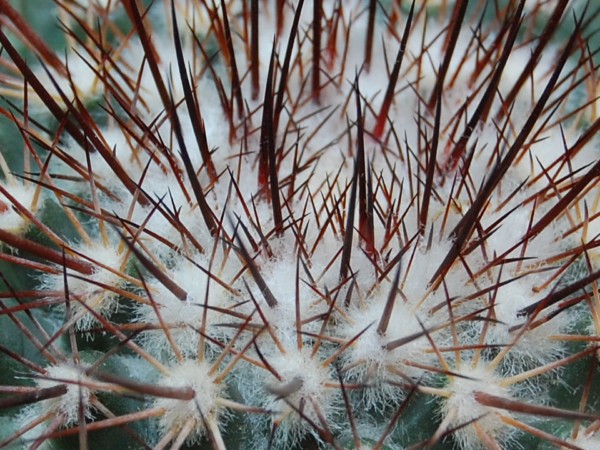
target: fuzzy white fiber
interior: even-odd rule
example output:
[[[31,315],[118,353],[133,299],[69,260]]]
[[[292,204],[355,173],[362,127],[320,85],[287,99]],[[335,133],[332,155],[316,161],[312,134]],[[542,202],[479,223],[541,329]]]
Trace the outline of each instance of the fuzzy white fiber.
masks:
[[[274,2],[260,1],[258,97],[251,92],[252,62],[248,41],[248,2],[227,1],[234,56],[242,80],[243,111],[237,111],[232,84],[232,67],[219,10],[210,16],[211,2],[178,0],[173,3],[184,59],[181,72],[174,45],[171,1],[154,1],[146,20],[158,66],[174,110],[161,97],[142,42],[134,32],[110,52],[91,58],[78,43],[67,51],[68,68],[79,75],[70,78],[51,72],[69,99],[76,95],[83,105],[121,94],[131,110],[119,106],[97,131],[110,156],[84,148],[74,139],[62,139],[51,167],[76,199],[57,198],[59,204],[75,203],[96,231],[98,221],[120,233],[83,233],[70,247],[74,258],[95,265],[91,275],[68,270],[68,286],[79,330],[98,325],[88,307],[109,321],[123,320],[114,314],[123,303],[129,322],[114,325],[124,333],[136,333],[129,348],[161,371],[160,387],[193,388],[193,401],[158,397],[147,404],[160,409],[160,442],[195,442],[224,428],[230,409],[253,408],[281,448],[293,447],[309,434],[322,443],[325,431],[346,432],[349,420],[339,381],[352,386],[348,401],[362,430],[375,414],[389,414],[413,391],[432,396],[439,406],[435,422],[449,428],[470,424],[453,433],[453,442],[462,450],[506,448],[514,430],[500,420],[511,415],[477,401],[477,391],[525,402],[523,391],[545,393],[544,379],[526,372],[557,361],[567,353],[564,335],[572,331],[572,314],[562,303],[534,309],[555,292],[568,266],[589,259],[585,273],[600,268],[600,188],[584,190],[534,234],[529,231],[564,198],[598,158],[597,137],[575,154],[564,156],[597,116],[592,107],[571,113],[585,88],[570,93],[569,62],[546,107],[505,172],[498,171],[547,86],[562,48],[550,43],[507,110],[503,102],[529,60],[537,42],[519,36],[486,112],[472,130],[465,130],[498,66],[504,44],[502,18],[486,19],[480,29],[472,19],[465,19],[436,106],[436,87],[448,45],[448,19],[443,14],[453,1],[418,2],[393,100],[381,134],[375,131],[407,17],[406,2],[376,2],[390,16],[376,15],[373,60],[365,65],[365,38],[370,28],[365,0],[323,0],[323,24],[339,19],[338,32],[323,32],[319,91],[311,92],[313,2],[304,2],[278,124],[273,161],[265,162],[261,124],[274,35],[277,58],[273,97],[277,97],[287,39],[297,2],[282,2],[285,14],[278,36]],[[127,17],[121,1],[79,1],[83,23],[101,13],[108,17]],[[90,394],[73,384],[64,398],[46,405],[70,423],[76,422],[79,393]],[[0,194],[0,222],[3,229],[23,230],[22,218]],[[183,75],[190,75],[202,123],[195,123],[187,108]],[[54,264],[57,273],[42,275],[39,290],[64,292],[62,268]],[[30,209],[35,190],[21,182],[7,187],[20,204]],[[202,156],[194,125],[202,125],[214,168]],[[600,306],[591,302],[590,333],[600,334]],[[526,1],[530,15],[556,2]],[[461,155],[453,155],[462,134],[473,131]],[[63,367],[51,376],[76,379],[79,374]],[[227,399],[229,388],[249,404],[242,407]],[[115,74],[110,83],[102,83],[95,70]],[[598,448],[596,437],[585,438],[584,448]],[[198,43],[214,57],[209,68]],[[359,151],[358,133],[364,133],[364,156]],[[491,176],[498,182],[481,199]],[[439,137],[434,161],[432,150],[434,136]],[[116,174],[115,164],[131,185]],[[110,53],[111,62],[97,62]]]

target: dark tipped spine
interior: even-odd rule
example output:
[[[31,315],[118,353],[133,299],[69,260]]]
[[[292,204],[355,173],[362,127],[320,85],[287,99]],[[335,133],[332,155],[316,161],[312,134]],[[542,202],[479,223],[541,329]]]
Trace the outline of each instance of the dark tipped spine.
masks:
[[[510,106],[514,101],[523,85],[531,76],[538,63],[544,49],[547,45],[557,29],[565,10],[569,3],[569,0],[560,0],[556,6],[544,30],[541,35],[537,40],[537,44],[530,56],[528,62],[510,91],[505,97],[503,101],[503,105],[496,115],[496,122],[499,122],[504,115],[508,113]]]
[[[388,114],[391,106],[403,59],[405,53],[412,22],[415,0],[413,0],[403,34],[400,46],[397,53],[396,58],[380,111],[377,117],[376,124],[373,133],[374,137],[378,139],[382,136],[385,126]]]
[[[368,19],[368,24],[365,42],[365,58],[364,65],[367,72],[369,71],[372,59],[373,46],[375,25],[375,19],[378,0],[369,0]]]
[[[444,48],[444,57],[438,73],[435,87],[428,104],[429,109],[433,109],[435,103],[439,97],[439,93],[442,92],[445,80],[453,55],[464,20],[469,0],[459,0],[455,5],[450,26]]]
[[[357,79],[355,82],[355,88],[357,119],[357,154],[356,158],[357,170],[358,192],[359,234],[366,253],[372,258],[375,254],[375,243],[373,213],[372,188],[370,172],[367,177],[367,168],[365,152],[364,129],[363,117],[361,103],[361,97]]]
[[[231,85],[232,92],[232,96],[235,100],[238,112],[238,118],[241,119],[244,115],[244,103],[239,75],[233,43],[232,37],[229,24],[228,14],[225,3],[225,0],[221,0],[221,6],[223,19],[223,23],[231,69],[232,87]]]
[[[283,101],[286,90],[288,76],[290,68],[292,54],[296,37],[300,18],[302,11],[304,0],[300,0],[297,5],[292,25],[290,29],[284,60],[281,70],[278,89],[277,92],[274,109],[274,113],[273,125],[275,133],[277,133],[280,116],[283,108]]]
[[[313,101],[319,103],[320,99],[320,73],[321,49],[322,27],[322,0],[313,0],[313,18],[312,27],[313,35],[312,58],[312,95]]]
[[[250,62],[251,80],[251,92],[252,100],[257,100],[259,96],[259,91],[260,87],[259,82],[259,7],[259,0],[251,0],[251,9],[250,13],[251,19],[251,58]]]
[[[522,16],[525,0],[521,0],[515,13],[512,18],[511,28],[500,59],[497,64],[493,75],[475,111],[467,124],[463,133],[451,152],[444,168],[445,173],[455,169],[459,159],[463,156],[469,140],[479,121],[486,116],[491,106],[495,96],[505,67],[510,56],[519,31],[521,27]]]
[[[215,182],[217,178],[216,170],[212,159],[208,145],[202,117],[199,107],[195,99],[188,75],[186,69],[176,16],[175,9],[174,0],[171,1],[172,14],[172,18],[174,33],[174,40],[179,73],[182,84],[186,104],[192,126],[199,150],[210,178],[211,182]]]
[[[452,247],[430,281],[432,283],[439,280],[447,271],[454,262],[467,242],[472,231],[477,224],[481,213],[493,191],[511,166],[516,157],[520,153],[527,138],[533,129],[543,111],[548,100],[553,92],[562,70],[580,34],[580,25],[578,21],[574,30],[540,98],[522,128],[520,132],[502,160],[495,165],[474,200],[471,206],[452,231],[450,237],[453,242]]]
[[[422,203],[420,211],[419,224],[419,229],[422,235],[424,234],[426,226],[430,202],[433,191],[433,185],[435,170],[437,163],[437,150],[438,150],[441,116],[442,111],[441,108],[441,91],[438,91],[438,98],[436,103],[433,134],[431,142],[429,146],[429,150],[427,154],[428,158],[426,169],[426,177]]]
[[[279,189],[279,184],[277,168],[275,134],[273,116],[273,84],[275,56],[275,41],[272,48],[269,67],[265,89],[265,95],[263,105],[263,115],[262,120],[260,150],[262,156],[266,154],[266,158],[261,156],[261,160],[266,159],[268,164],[269,194],[272,206],[275,231],[279,236],[283,231],[283,220],[281,203]]]

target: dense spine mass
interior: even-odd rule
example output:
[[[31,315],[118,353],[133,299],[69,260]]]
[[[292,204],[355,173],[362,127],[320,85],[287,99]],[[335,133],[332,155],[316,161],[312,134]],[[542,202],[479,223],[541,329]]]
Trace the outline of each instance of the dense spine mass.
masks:
[[[480,449],[547,448],[591,449],[600,447],[598,392],[600,178],[597,55],[593,43],[600,10],[573,0],[448,1],[274,0],[227,1],[55,0],[66,51],[52,49],[16,1],[0,0],[1,112],[13,130],[2,135],[0,195],[0,331],[1,388],[0,448],[235,448]]]

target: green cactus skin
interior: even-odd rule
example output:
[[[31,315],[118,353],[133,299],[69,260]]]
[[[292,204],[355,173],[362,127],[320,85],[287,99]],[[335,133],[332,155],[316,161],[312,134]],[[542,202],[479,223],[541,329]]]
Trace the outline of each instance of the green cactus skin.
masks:
[[[600,326],[600,185],[597,47],[598,11],[576,0],[472,2],[466,1],[198,1],[74,0],[33,2],[0,0],[0,114],[0,448],[106,449],[180,448],[187,449],[501,449],[600,448],[600,378],[597,367]]]

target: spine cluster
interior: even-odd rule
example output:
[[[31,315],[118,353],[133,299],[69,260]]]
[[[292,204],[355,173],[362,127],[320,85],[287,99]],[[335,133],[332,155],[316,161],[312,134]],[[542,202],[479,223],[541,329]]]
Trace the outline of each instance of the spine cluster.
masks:
[[[600,447],[598,392],[600,182],[597,50],[592,46],[600,11],[571,0],[474,2],[466,0],[428,2],[339,0],[287,1],[56,1],[66,51],[51,47],[12,1],[0,0],[0,87],[7,138],[0,141],[0,282],[1,447],[16,448],[253,448],[462,449],[558,448],[591,449]]]

